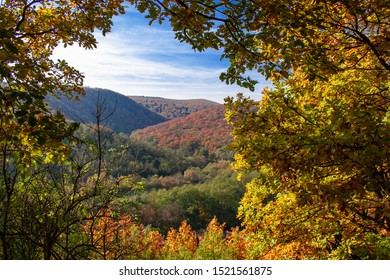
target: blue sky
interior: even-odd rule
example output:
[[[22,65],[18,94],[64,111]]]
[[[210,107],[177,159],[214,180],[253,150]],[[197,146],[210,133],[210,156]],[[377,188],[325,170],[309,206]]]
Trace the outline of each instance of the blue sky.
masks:
[[[261,88],[270,84],[260,77],[256,92],[252,93],[237,86],[227,85],[219,80],[219,76],[228,66],[227,61],[220,61],[220,53],[214,50],[210,50],[203,53],[194,52],[188,44],[181,43],[174,38],[174,34],[167,24],[161,25],[155,22],[152,26],[148,25],[148,19],[130,7],[124,15],[120,15],[114,18],[114,25],[111,32],[104,37],[96,32],[96,37],[99,43],[97,49],[91,50],[85,50],[76,46],[64,48],[60,47],[55,50],[54,57],[67,60],[69,64],[85,74],[85,86],[104,88],[116,91],[125,95],[157,96],[166,98],[183,99],[203,98],[222,103],[224,98],[228,96],[234,96],[240,91],[256,99],[259,99]]]

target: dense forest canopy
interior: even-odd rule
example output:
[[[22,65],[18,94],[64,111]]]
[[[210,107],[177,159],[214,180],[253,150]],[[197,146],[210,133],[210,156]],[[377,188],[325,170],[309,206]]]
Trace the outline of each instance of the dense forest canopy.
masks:
[[[241,95],[226,99],[226,119],[232,126],[233,143],[229,146],[235,153],[234,169],[238,171],[241,182],[236,180],[228,166],[229,153],[220,153],[220,157],[197,152],[164,150],[135,142],[114,133],[107,125],[110,115],[103,103],[97,102],[92,124],[84,125],[68,122],[61,113],[49,111],[45,100],[47,96],[63,96],[76,101],[83,93],[83,75],[64,61],[52,61],[51,56],[55,46],[78,44],[87,49],[96,47],[95,31],[110,32],[112,17],[125,12],[123,0],[76,0],[6,0],[0,2],[0,92],[0,258],[5,259],[211,259],[390,259],[390,213],[389,134],[390,6],[388,0],[304,0],[199,1],[193,0],[130,0],[125,3],[133,5],[153,23],[168,20],[179,41],[187,43],[200,52],[210,48],[219,50],[230,65],[221,76],[222,81],[255,90],[256,78],[246,76],[248,71],[263,75],[273,83],[273,87],[262,90],[260,102]],[[226,231],[226,226],[235,226],[239,223],[232,207],[237,207],[242,226]],[[180,161],[177,166],[172,163],[172,158]]]
[[[191,114],[187,116],[162,123],[139,130],[132,133],[131,138],[142,140],[150,139],[155,142],[157,146],[167,146],[173,148],[185,148],[190,151],[194,151],[202,149],[204,154],[213,153],[220,148],[227,145],[231,140],[231,126],[227,124],[224,118],[225,110],[224,106],[220,104]]]

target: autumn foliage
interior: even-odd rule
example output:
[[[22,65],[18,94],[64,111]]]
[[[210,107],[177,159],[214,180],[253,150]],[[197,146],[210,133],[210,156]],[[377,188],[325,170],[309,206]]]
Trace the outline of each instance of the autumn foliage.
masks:
[[[123,259],[142,259],[148,251],[153,252],[156,248],[156,242],[160,242],[161,236],[155,232],[152,232],[148,230],[142,225],[135,223],[130,215],[123,214],[118,217],[114,217],[110,211],[104,211],[95,218],[90,220],[83,225],[85,233],[91,237],[91,245],[94,249],[94,253],[89,258],[96,259],[112,260]]]
[[[210,205],[219,205],[212,210],[229,209],[240,195],[239,185],[223,177],[236,188],[209,188],[214,194],[189,186],[164,197],[158,207],[142,206],[124,195],[143,190],[143,181],[134,181],[135,176],[110,173],[105,152],[115,153],[118,158],[130,149],[128,142],[105,150],[113,140],[104,123],[108,119],[103,104],[98,104],[90,134],[74,135],[79,124],[69,124],[61,113],[52,113],[45,102],[47,96],[63,96],[76,101],[83,92],[83,75],[64,61],[53,61],[51,57],[56,46],[78,44],[87,49],[96,48],[95,28],[105,34],[110,31],[113,16],[125,12],[122,0],[4,1],[0,2],[0,198],[0,258],[6,259],[390,259],[390,85],[389,4],[382,0],[316,0],[310,1],[280,0],[226,1],[128,0],[153,23],[168,20],[178,40],[189,43],[197,52],[211,48],[220,50],[229,67],[221,76],[222,81],[255,90],[256,80],[248,76],[248,72],[263,75],[273,83],[273,87],[263,89],[259,101],[240,94],[235,98],[226,98],[226,106],[215,106],[180,119],[171,121],[136,132],[132,138],[153,140],[157,147],[185,148],[193,159],[200,160],[228,143],[235,154],[234,168],[242,181],[249,177],[238,211],[242,223],[240,228],[227,228],[211,214]],[[210,222],[195,231],[185,218],[180,225],[177,197],[186,205],[186,214],[200,226],[200,220]],[[200,168],[186,168],[177,178],[193,183],[203,180]],[[176,225],[167,229],[150,227],[154,214]],[[171,162],[155,160],[147,167],[169,171]],[[172,176],[163,181],[164,192],[176,182]]]
[[[236,227],[230,231],[226,231],[224,225],[219,223],[215,218],[209,224],[205,232],[199,233],[193,231],[186,221],[183,221],[180,227],[176,229],[171,228],[165,238],[157,230],[153,230],[135,222],[129,215],[124,215],[114,218],[110,210],[103,215],[88,222],[83,225],[84,230],[84,234],[91,236],[91,245],[94,249],[92,254],[88,257],[95,259],[176,259],[188,260],[195,259],[245,259],[247,256],[247,242],[242,233]]]
[[[184,117],[172,120],[134,132],[130,137],[140,140],[146,141],[150,139],[155,142],[157,146],[166,147],[177,149],[187,147],[188,150],[193,152],[205,147],[211,153],[228,144],[231,140],[230,132],[232,128],[224,121],[225,109],[223,105],[216,105],[209,108],[196,112]]]

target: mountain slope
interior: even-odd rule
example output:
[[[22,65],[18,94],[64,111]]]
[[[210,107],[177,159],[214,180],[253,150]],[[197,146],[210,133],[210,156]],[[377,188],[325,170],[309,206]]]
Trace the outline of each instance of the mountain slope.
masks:
[[[225,113],[225,109],[223,105],[215,105],[215,106],[193,113],[185,117],[175,119],[139,130],[133,132],[130,137],[145,141],[154,141],[159,146],[164,146],[176,149],[186,147],[193,150],[202,147],[206,147],[211,152],[213,152],[219,148],[228,144],[232,139],[230,134],[231,128],[225,121],[224,117]]]
[[[203,99],[179,100],[162,98],[158,97],[132,96],[128,96],[133,100],[138,103],[142,105],[146,108],[168,119],[172,119],[186,116],[192,113],[217,105],[218,103],[211,101]]]
[[[98,100],[105,102],[104,106],[105,110],[103,117],[113,114],[108,119],[107,127],[111,128],[117,133],[121,132],[129,135],[132,131],[163,122],[167,120],[167,119],[149,110],[127,97],[116,92],[105,89],[91,88],[86,88],[86,95],[81,97],[79,102],[70,101],[65,98],[59,100],[54,98],[47,100],[50,108],[62,112],[65,116],[67,118],[77,122],[88,123],[96,123],[95,116]]]

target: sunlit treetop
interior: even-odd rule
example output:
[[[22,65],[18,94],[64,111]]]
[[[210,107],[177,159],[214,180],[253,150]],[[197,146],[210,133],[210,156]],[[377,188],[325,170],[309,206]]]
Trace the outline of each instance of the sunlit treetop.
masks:
[[[123,13],[122,0],[116,0],[104,1],[100,0],[86,1],[61,0],[57,1],[49,0],[31,1],[11,0],[0,2],[0,43],[1,47],[0,52],[1,67],[0,65],[1,82],[11,87],[18,86],[23,90],[31,90],[38,85],[41,92],[53,92],[60,90],[69,95],[72,91],[81,92],[82,74],[71,67],[64,61],[54,62],[50,57],[54,48],[60,44],[71,45],[75,43],[87,49],[95,48],[97,43],[93,34],[94,30],[101,30],[104,35],[111,30],[112,18],[115,14]]]

